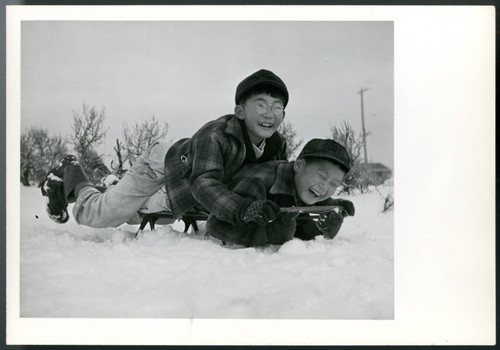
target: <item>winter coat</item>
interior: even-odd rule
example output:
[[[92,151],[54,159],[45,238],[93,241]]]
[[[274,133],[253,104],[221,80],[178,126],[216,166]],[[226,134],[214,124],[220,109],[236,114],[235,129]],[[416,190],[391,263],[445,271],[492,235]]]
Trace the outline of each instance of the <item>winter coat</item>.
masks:
[[[253,201],[270,199],[281,207],[289,207],[302,205],[298,199],[295,187],[294,177],[293,162],[279,161],[271,161],[264,164],[256,165],[247,165],[238,172],[228,186],[234,193]],[[233,224],[220,220],[211,214],[207,221],[207,233],[212,236],[225,242],[247,246],[262,246],[268,244],[268,238],[264,229],[255,223],[241,224]],[[322,234],[317,228],[312,218],[306,214],[301,214],[302,218],[297,223],[294,236],[305,240],[312,239],[316,236]],[[329,198],[314,204],[318,206],[325,205],[336,205],[335,199]]]
[[[257,160],[253,150],[244,122],[232,114],[223,116],[206,124],[201,128],[190,138],[179,140],[170,148],[165,157],[165,164],[166,190],[171,209],[175,217],[179,217],[187,211],[195,209],[204,210],[227,222],[234,223],[239,219],[235,214],[239,208],[245,205],[249,200],[233,193],[225,185],[244,164],[251,163],[258,163],[273,160],[286,159],[286,144],[281,135],[276,132],[266,141],[263,155]]]

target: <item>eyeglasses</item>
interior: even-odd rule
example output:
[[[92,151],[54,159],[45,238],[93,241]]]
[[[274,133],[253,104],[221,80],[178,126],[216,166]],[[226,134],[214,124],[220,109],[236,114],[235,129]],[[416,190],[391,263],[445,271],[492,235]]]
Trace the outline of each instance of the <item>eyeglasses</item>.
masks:
[[[265,114],[270,110],[271,110],[273,114],[278,116],[283,115],[284,111],[284,106],[280,104],[274,104],[270,106],[261,102],[257,102],[253,103],[253,105],[256,109],[257,113],[261,115]]]

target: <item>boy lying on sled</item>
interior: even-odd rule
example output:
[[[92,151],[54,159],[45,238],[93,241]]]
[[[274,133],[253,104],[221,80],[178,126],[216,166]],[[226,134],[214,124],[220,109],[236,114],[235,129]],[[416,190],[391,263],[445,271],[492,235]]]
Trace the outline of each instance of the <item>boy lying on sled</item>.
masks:
[[[236,225],[221,220],[214,215],[209,216],[206,227],[207,234],[224,242],[246,246],[280,245],[295,237],[304,240],[309,240],[320,234],[331,240],[336,236],[346,216],[353,216],[355,212],[354,204],[347,200],[330,198],[341,184],[350,167],[350,158],[346,149],[334,140],[313,139],[305,145],[297,160],[292,162],[282,161],[272,161],[244,166],[228,184],[228,188],[234,193],[246,199],[248,203],[244,212],[239,213],[241,220]],[[300,220],[296,220],[300,212],[289,207],[302,207],[306,212],[308,206],[341,206],[340,212],[332,211],[320,214],[316,221],[307,214],[301,214]]]

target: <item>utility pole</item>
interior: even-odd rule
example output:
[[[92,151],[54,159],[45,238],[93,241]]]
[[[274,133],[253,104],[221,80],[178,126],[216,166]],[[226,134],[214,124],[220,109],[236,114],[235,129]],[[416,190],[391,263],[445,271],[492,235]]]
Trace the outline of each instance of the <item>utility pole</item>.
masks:
[[[367,154],[367,145],[366,147],[367,142],[366,137],[367,139],[366,130],[365,132],[364,115],[363,97],[363,93],[369,89],[367,88],[361,88],[358,92],[361,96],[361,109],[362,125],[363,141],[364,153],[364,157],[365,163],[366,165],[368,161]]]

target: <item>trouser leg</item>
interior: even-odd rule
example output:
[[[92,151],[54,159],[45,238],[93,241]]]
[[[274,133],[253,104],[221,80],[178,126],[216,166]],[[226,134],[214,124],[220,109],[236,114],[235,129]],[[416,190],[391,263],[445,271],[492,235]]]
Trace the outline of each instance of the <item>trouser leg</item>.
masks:
[[[161,188],[165,181],[164,172],[164,160],[166,152],[171,145],[170,143],[158,142],[142,155],[137,160],[121,180],[115,185],[110,187],[103,193],[97,189],[91,186],[86,186],[81,188],[78,193],[77,198],[73,211],[73,215],[77,223],[88,226],[97,228],[106,227],[116,227],[126,222],[131,218],[135,216],[143,204],[147,199]]]
[[[68,203],[72,203],[75,202],[75,194],[81,187],[91,185],[87,176],[81,165],[77,163],[64,168],[63,185],[64,195]]]
[[[144,213],[152,213],[171,210],[168,199],[165,186],[164,184],[162,187],[147,199],[141,207],[140,211]]]

